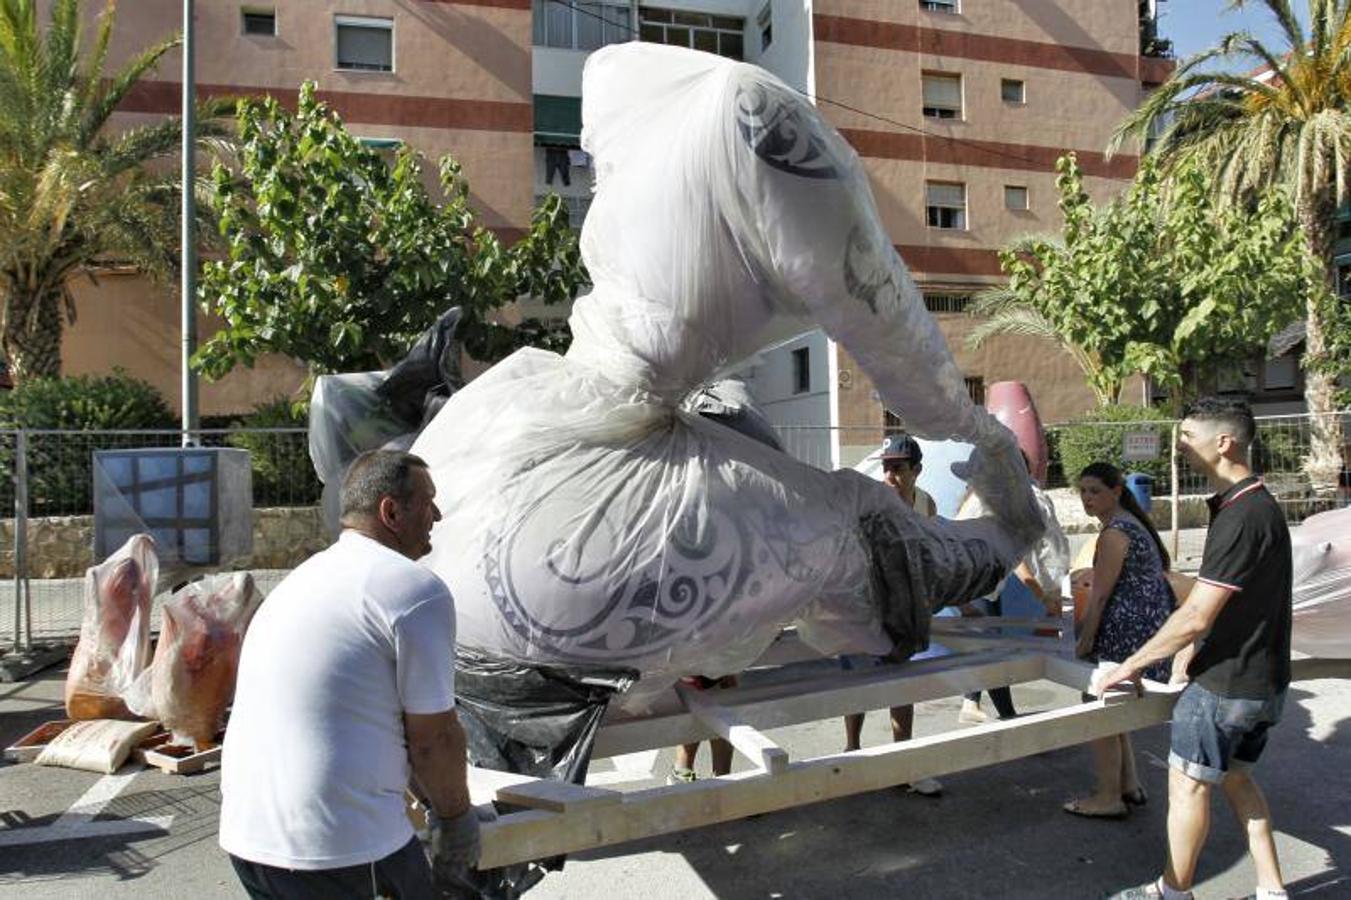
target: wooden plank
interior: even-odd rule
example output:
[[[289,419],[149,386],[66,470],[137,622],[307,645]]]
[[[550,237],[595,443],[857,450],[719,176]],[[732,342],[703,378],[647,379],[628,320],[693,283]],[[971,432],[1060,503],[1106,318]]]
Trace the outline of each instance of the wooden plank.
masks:
[[[531,776],[470,766],[468,770],[468,785],[472,804],[481,805],[494,801],[536,809],[558,812],[617,802],[621,795],[609,790],[538,778]]]
[[[32,762],[52,740],[72,724],[74,720],[60,719],[44,723],[18,739],[4,750],[4,758],[14,762]]]
[[[1334,678],[1351,679],[1351,659],[1323,658],[1303,658],[1291,660],[1292,680],[1298,681],[1325,678]]]
[[[1112,706],[1097,701],[918,739],[792,763],[778,776],[748,771],[714,779],[622,794],[621,802],[560,814],[530,812],[510,814],[482,826],[483,851],[481,865],[486,868],[590,849],[731,820],[1007,761],[1167,721],[1176,694],[1151,693],[1143,698]]]
[[[1030,636],[1007,636],[995,634],[983,635],[973,634],[951,633],[934,635],[934,642],[956,650],[1004,649],[1035,653],[1054,654],[1059,652],[1061,645],[1059,636],[1038,637]]]
[[[826,676],[752,687],[739,687],[718,691],[718,702],[745,724],[762,731],[772,728],[954,696],[973,691],[1031,681],[1044,677],[1044,656],[994,651],[983,654],[955,656],[846,672],[839,669]],[[652,715],[613,715],[599,729],[593,756],[599,758],[699,741],[720,735],[688,711]]]
[[[777,774],[787,768],[788,754],[763,734],[741,720],[727,708],[714,702],[702,693],[681,683],[676,689],[689,710],[700,723],[712,729],[752,763],[765,771]]]
[[[1063,624],[1060,618],[1047,617],[1033,618],[1020,618],[995,616],[958,617],[936,617],[931,620],[931,633],[976,630],[1025,629],[1060,629]]]
[[[169,745],[162,744],[158,746],[136,751],[135,756],[146,765],[157,768],[167,774],[187,775],[203,771],[207,766],[219,762],[222,754],[222,747],[218,745],[205,751],[178,753],[169,751]],[[187,749],[174,747],[174,751]]]

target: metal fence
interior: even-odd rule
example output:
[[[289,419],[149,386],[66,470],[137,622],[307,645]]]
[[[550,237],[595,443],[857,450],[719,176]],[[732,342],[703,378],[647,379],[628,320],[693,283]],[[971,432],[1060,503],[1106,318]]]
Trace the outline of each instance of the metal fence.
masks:
[[[95,450],[178,446],[182,435],[175,430],[99,432],[25,430],[0,432],[0,508],[14,513],[0,521],[0,644],[26,645],[45,639],[69,639],[77,634],[82,608],[82,579],[69,572],[59,576],[44,572],[38,560],[54,520],[92,514],[92,455]],[[1180,560],[1197,560],[1204,537],[1204,523],[1196,520],[1199,502],[1209,491],[1202,476],[1192,471],[1175,448],[1175,421],[1078,423],[1048,426],[1051,463],[1047,487],[1068,489],[1076,466],[1099,457],[1154,476],[1153,495],[1170,500],[1155,507],[1156,525],[1170,536]],[[1349,502],[1344,472],[1351,466],[1351,412],[1340,412],[1331,421],[1341,430],[1343,483],[1338,493],[1316,493],[1303,465],[1314,444],[1314,424],[1308,415],[1264,417],[1258,421],[1259,437],[1253,449],[1253,463],[1286,510],[1292,524],[1313,513]],[[243,448],[251,451],[254,508],[317,505],[322,490],[309,460],[307,431],[302,428],[204,430],[197,434],[199,445]],[[832,427],[802,425],[777,428],[786,451],[803,462],[824,469],[854,466],[879,446],[883,427]],[[1122,451],[1129,434],[1136,449],[1154,444],[1158,450],[1151,458],[1122,461]],[[284,572],[256,571],[264,586],[274,583]],[[1074,496],[1068,490],[1059,494],[1063,509],[1073,511]],[[1172,509],[1184,510],[1174,531]]]
[[[1172,545],[1173,554],[1185,568],[1199,562],[1205,534],[1203,498],[1211,493],[1205,476],[1193,470],[1176,447],[1178,420],[1067,423],[1046,426],[1050,456],[1046,488],[1061,495],[1057,510],[1072,511],[1074,479],[1082,465],[1099,460],[1111,462],[1125,471],[1149,474],[1155,504],[1152,511],[1157,526]],[[1320,419],[1304,414],[1258,417],[1258,435],[1251,449],[1251,463],[1285,510],[1292,525],[1315,513],[1351,504],[1351,490],[1346,481],[1351,465],[1351,411],[1342,411]],[[837,427],[790,425],[777,428],[786,452],[817,468],[853,467],[877,448],[886,430],[882,427]],[[1334,435],[1341,452],[1340,480],[1335,470],[1327,490],[1318,490],[1304,465],[1315,446],[1315,430]]]
[[[67,565],[53,569],[50,559],[69,559],[71,535],[92,534],[92,522],[79,518],[93,515],[93,455],[95,451],[180,446],[181,432],[174,430],[80,431],[46,430],[0,431],[0,509],[13,514],[0,522],[0,643],[23,647],[51,639],[68,640],[77,634],[83,607],[83,579]],[[250,451],[254,508],[316,506],[323,491],[309,458],[307,432],[304,428],[236,429],[206,429],[193,433],[197,446],[238,448]],[[277,572],[256,572],[264,587],[278,579]]]

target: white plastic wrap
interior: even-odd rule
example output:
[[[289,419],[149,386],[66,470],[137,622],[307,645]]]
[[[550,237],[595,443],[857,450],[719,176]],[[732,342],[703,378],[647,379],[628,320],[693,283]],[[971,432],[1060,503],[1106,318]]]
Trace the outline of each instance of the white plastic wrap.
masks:
[[[175,743],[201,750],[212,745],[222,722],[222,716],[233,695],[244,634],[261,600],[252,576],[244,572],[211,576],[183,587],[162,607],[162,629],[153,660],[124,696],[128,707],[136,714],[161,721],[172,734]]]
[[[1315,656],[1342,658],[1351,657],[1351,507],[1312,516],[1291,530],[1293,565],[1293,644],[1297,649]]]
[[[1011,434],[969,401],[960,373],[881,225],[857,156],[810,104],[761,69],[693,51],[638,42],[604,48],[587,59],[583,89],[583,143],[595,160],[598,185],[582,235],[582,251],[595,288],[576,303],[571,320],[574,342],[565,358],[535,349],[517,352],[454,395],[412,448],[430,462],[443,514],[427,564],[445,579],[455,595],[460,643],[521,660],[631,666],[641,674],[640,692],[658,689],[680,674],[718,675],[741,669],[811,603],[817,615],[882,618],[889,643],[927,640],[927,602],[987,586],[1041,534],[1042,524]],[[886,403],[922,435],[962,437],[977,444],[972,479],[998,518],[959,525],[921,522],[889,489],[853,472],[825,473],[677,407],[688,394],[755,350],[816,325],[821,326],[860,362]]]
[[[148,664],[150,657],[150,613],[158,572],[158,562],[153,541],[148,535],[140,534],[131,537],[104,562],[87,570],[84,586],[84,607],[80,636],[73,655],[65,686],[65,704],[68,716],[74,720],[127,718],[131,716],[121,696]]]

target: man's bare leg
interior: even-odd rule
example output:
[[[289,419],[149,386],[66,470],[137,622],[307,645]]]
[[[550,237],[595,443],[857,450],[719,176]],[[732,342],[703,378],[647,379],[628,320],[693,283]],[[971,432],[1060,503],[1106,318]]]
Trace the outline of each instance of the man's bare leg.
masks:
[[[677,769],[693,770],[695,767],[695,763],[699,746],[699,742],[681,744],[676,751],[676,758],[675,765]]]
[[[730,774],[734,747],[727,741],[720,738],[713,738],[710,742],[712,773],[715,776]]]
[[[891,707],[890,712],[890,717],[893,741],[908,741],[913,737],[914,705],[907,705],[899,707]]]
[[[1191,889],[1199,856],[1208,834],[1210,823],[1210,805],[1211,785],[1192,778],[1177,768],[1169,767],[1169,806],[1167,822],[1169,853],[1164,878],[1168,886],[1183,892]]]
[[[846,752],[860,749],[860,739],[865,713],[845,715],[844,722],[846,737],[845,748]]]
[[[1284,886],[1275,845],[1269,808],[1259,787],[1246,770],[1237,769],[1228,772],[1222,784],[1222,788],[1228,801],[1246,834],[1250,853],[1254,862],[1257,886],[1271,890],[1282,890]]]

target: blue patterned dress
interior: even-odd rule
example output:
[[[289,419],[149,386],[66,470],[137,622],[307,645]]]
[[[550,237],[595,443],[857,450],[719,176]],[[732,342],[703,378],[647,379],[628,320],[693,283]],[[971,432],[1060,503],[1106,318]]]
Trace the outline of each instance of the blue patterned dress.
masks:
[[[1165,576],[1160,553],[1147,529],[1131,516],[1120,513],[1110,521],[1104,530],[1116,529],[1128,537],[1129,545],[1120,574],[1105,607],[1094,641],[1091,657],[1094,661],[1123,661],[1145,644],[1159,629],[1173,611],[1173,595]],[[1151,665],[1142,672],[1146,678],[1167,682],[1172,664],[1165,659]]]

